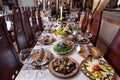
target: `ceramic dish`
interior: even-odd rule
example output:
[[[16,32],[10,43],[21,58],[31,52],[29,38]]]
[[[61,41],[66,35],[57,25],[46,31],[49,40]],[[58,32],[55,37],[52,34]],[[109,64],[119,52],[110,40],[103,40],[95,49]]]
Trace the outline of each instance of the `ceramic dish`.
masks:
[[[39,42],[45,45],[47,45],[54,42],[55,40],[56,39],[52,36],[46,35],[44,36],[42,36],[39,38]]]
[[[78,38],[74,38],[73,41],[77,44],[86,44],[90,42],[90,40],[88,38],[84,37],[76,37]]]
[[[116,74],[113,68],[106,62],[102,60],[100,60],[96,58],[87,58],[81,62],[80,66],[83,73],[91,79],[89,80],[115,80]]]
[[[29,59],[32,59],[31,65],[34,66],[41,66],[41,64],[38,63],[42,63],[42,65],[44,65],[48,64],[54,57],[54,55],[49,51],[45,49],[41,48],[39,49],[33,50],[31,56],[30,54]]]
[[[54,75],[61,78],[66,78],[70,77],[74,75],[78,72],[79,68],[79,65],[77,61],[72,58],[68,57],[64,56],[66,57],[59,57],[52,60],[49,65],[49,71]]]
[[[59,54],[64,54],[68,53],[73,50],[74,46],[73,42],[71,41],[62,41],[58,43],[54,46],[54,51]]]
[[[83,57],[85,58],[88,57],[92,57],[97,58],[101,56],[101,54],[99,50],[95,47],[91,46],[79,46],[77,47],[78,51],[77,49],[78,53],[79,54]]]

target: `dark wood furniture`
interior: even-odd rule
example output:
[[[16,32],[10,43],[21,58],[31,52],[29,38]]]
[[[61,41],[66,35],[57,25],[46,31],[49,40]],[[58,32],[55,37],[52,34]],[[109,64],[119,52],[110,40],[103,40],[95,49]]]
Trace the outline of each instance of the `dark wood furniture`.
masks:
[[[23,30],[22,16],[21,13],[20,8],[16,8],[18,9],[14,9],[14,29],[16,41],[18,48],[19,53],[22,49],[27,48],[28,48],[28,44],[29,45],[25,36],[25,34]]]
[[[31,24],[30,26],[29,16],[29,12],[27,10],[23,9],[22,14],[23,28],[23,30],[25,34],[29,47],[33,47],[35,44],[35,39],[33,34]]]
[[[120,77],[120,28],[116,35],[110,46],[108,48],[104,56],[104,57],[110,65],[112,65],[115,70]]]
[[[40,10],[39,8],[37,14],[38,12],[38,19],[39,27],[41,32],[44,30],[41,17]]]
[[[100,28],[101,21],[102,11],[98,10],[97,10],[93,16],[93,19],[91,27],[92,38],[91,36],[90,41],[94,44],[92,45],[96,46],[96,44],[99,32]]]
[[[8,35],[7,29],[6,26],[4,17],[0,17],[0,80],[14,80],[15,77],[21,68],[22,65],[20,64],[17,53],[16,53],[14,48],[12,44],[12,42],[9,36]]]
[[[79,9],[77,21],[80,21],[81,13],[82,12],[81,9]]]
[[[82,24],[81,28],[83,32],[85,32],[87,28],[88,21],[89,17],[89,9],[87,8],[86,7],[85,14]]]
[[[33,32],[35,35],[37,31],[38,32],[40,30],[37,24],[36,17],[36,8],[32,8],[32,12],[31,16],[32,20],[32,26]]]
[[[57,15],[56,14],[56,6],[55,2],[52,2],[51,9],[51,16]]]

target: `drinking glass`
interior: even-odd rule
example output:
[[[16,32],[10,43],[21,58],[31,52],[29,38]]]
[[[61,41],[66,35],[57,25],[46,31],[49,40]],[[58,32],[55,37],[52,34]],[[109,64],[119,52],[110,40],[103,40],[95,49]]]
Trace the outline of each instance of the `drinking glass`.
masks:
[[[23,49],[20,51],[19,58],[20,62],[23,64],[27,64],[28,66],[28,70],[30,68],[29,65],[32,61],[33,60],[28,60],[29,56],[31,52],[31,49],[29,48],[25,48],[27,49]]]
[[[44,75],[45,77],[44,72],[44,65],[49,61],[45,60],[38,60],[36,61],[37,65],[39,65],[41,69],[40,72],[41,77],[42,75],[42,79],[40,80],[44,80]],[[36,78],[38,75],[38,71],[36,74]]]
[[[84,34],[84,36],[88,37],[86,38],[91,38],[93,35],[94,34],[89,31],[87,29]]]
[[[42,32],[43,31],[38,31],[35,33],[35,38],[37,42],[39,38]]]

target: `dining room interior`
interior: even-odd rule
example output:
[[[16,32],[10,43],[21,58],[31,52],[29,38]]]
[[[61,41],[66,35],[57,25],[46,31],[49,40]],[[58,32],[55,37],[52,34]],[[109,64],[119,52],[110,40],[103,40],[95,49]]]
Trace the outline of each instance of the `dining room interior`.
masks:
[[[120,0],[0,0],[0,80],[120,80]]]

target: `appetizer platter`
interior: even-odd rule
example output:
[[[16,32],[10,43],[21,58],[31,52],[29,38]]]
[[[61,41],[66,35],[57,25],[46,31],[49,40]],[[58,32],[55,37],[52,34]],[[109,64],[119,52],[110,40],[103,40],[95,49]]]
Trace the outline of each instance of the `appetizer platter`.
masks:
[[[62,27],[57,29],[55,33],[57,35],[66,36],[72,34],[72,30],[68,29],[70,28],[66,26],[67,27]]]
[[[58,53],[59,54],[65,54],[73,50],[74,46],[73,42],[71,41],[67,41],[69,40],[65,41],[62,41],[58,43],[54,46],[54,51]]]
[[[86,58],[86,59],[82,61],[80,65],[82,72],[92,80],[115,80],[116,74],[113,68],[106,62],[102,60],[100,60],[96,58]]]
[[[34,66],[40,66],[42,65],[40,64],[38,63],[42,63],[43,66],[44,65],[45,65],[49,63],[54,57],[52,53],[49,51],[45,49],[41,48],[39,49],[35,50],[34,49],[32,53],[29,57],[29,59],[31,59],[32,60],[31,65]],[[45,62],[43,63],[41,62]]]
[[[66,21],[67,19],[64,17],[62,17],[62,21]],[[61,19],[59,18],[57,18],[57,21],[61,21]]]
[[[90,46],[88,46],[90,52],[92,56],[92,57],[97,58],[101,56],[100,49],[99,51],[96,47]]]
[[[49,65],[49,71],[54,75],[58,77],[65,78],[70,77],[74,75],[78,72],[79,68],[79,65],[77,61],[70,57],[65,56],[63,57],[58,57],[52,60]]]
[[[78,54],[79,54],[83,57],[85,58],[90,56],[96,58],[100,57],[101,55],[100,56],[100,51],[96,48],[94,46],[90,46],[80,45],[82,46],[78,46],[77,49]]]
[[[39,42],[43,44],[47,45],[54,42],[55,40],[55,38],[53,36],[45,35],[43,37],[42,35],[39,39]]]
[[[90,42],[90,40],[88,38],[84,37],[76,37],[72,40],[77,44],[86,44]]]

